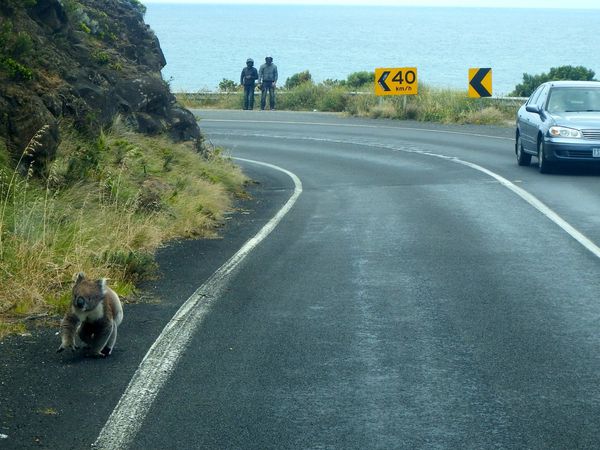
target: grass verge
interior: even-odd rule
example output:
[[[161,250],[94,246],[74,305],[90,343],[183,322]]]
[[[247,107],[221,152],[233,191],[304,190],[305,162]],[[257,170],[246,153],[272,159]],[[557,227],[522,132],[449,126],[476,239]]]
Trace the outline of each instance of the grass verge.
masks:
[[[48,168],[45,179],[33,177],[31,171],[25,173],[9,169],[5,148],[0,144],[0,256],[0,336],[22,331],[24,318],[34,315],[62,313],[68,305],[74,272],[85,271],[90,277],[106,277],[113,288],[122,296],[131,295],[135,282],[152,276],[155,268],[154,253],[157,247],[172,239],[213,236],[236,195],[242,195],[246,179],[239,169],[216,148],[203,158],[190,144],[175,144],[166,138],[145,136],[133,133],[117,122],[111,130],[92,142],[66,126],[62,131],[63,139],[56,158]],[[23,153],[24,158],[38,146],[35,136]]]
[[[394,96],[378,97],[374,95],[372,85],[368,84],[361,87],[358,94],[347,87],[322,83],[316,84],[310,81],[288,89],[277,89],[277,108],[281,110],[342,112],[349,115],[365,117],[461,124],[506,125],[513,123],[518,108],[522,103],[522,99],[502,100],[487,98],[475,99],[467,97],[467,91],[437,88],[421,84],[418,89],[419,94],[412,96]],[[188,108],[242,109],[242,93],[213,93],[199,92],[177,94],[178,100]],[[261,94],[257,91],[255,98],[255,108],[259,103]]]

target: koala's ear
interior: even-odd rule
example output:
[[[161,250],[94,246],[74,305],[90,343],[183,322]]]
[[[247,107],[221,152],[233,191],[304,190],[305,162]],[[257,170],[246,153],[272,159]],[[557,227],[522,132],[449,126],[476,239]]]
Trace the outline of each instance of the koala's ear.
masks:
[[[85,279],[85,273],[83,272],[79,272],[77,275],[77,277],[75,283],[78,284],[83,280]]]
[[[103,296],[106,294],[107,287],[105,278],[102,278],[97,281],[98,288]]]

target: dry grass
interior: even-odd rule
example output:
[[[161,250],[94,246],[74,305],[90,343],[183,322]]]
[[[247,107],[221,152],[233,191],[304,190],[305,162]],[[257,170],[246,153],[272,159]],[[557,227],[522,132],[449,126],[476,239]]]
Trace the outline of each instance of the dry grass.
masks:
[[[509,116],[496,107],[488,106],[480,110],[468,112],[464,117],[464,123],[480,125],[499,125],[508,123],[512,123],[514,119],[512,114]]]
[[[415,96],[377,97],[373,94],[352,97],[348,103],[346,111],[353,115],[375,118],[383,118],[429,122],[465,124],[500,125],[505,125],[514,118],[518,106],[511,104],[491,103],[495,100],[468,98],[466,92],[457,90],[433,88],[425,85],[419,85],[419,94]]]
[[[227,158],[221,156],[217,149],[204,159],[190,145],[173,143],[163,138],[150,138],[129,132],[116,123],[113,130],[92,143],[65,129],[63,143],[44,181],[3,168],[0,177],[0,335],[15,330],[14,318],[45,312],[61,312],[69,301],[69,291],[74,273],[83,271],[94,277],[107,277],[120,295],[128,295],[137,280],[151,276],[154,265],[153,254],[156,248],[169,240],[177,238],[214,236],[215,228],[232,205],[233,195],[242,192],[246,179],[239,169]]]

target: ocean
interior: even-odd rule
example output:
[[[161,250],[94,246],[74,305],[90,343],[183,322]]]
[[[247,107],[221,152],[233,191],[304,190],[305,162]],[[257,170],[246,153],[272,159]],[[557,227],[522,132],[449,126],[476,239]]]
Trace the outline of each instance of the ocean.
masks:
[[[594,70],[600,79],[600,10],[459,8],[392,7],[388,6],[212,5],[168,4],[147,4],[146,22],[156,33],[167,61],[163,74],[174,92],[215,91],[223,78],[237,81],[248,57],[253,57],[257,68],[269,53],[278,67],[280,86],[293,74],[308,70],[316,83],[329,79],[345,79],[351,72],[372,71],[379,67],[417,67],[418,82],[444,88],[467,89],[469,67],[491,67],[492,71],[494,96],[507,95],[523,78],[523,73],[538,74],[560,65],[581,65]]]

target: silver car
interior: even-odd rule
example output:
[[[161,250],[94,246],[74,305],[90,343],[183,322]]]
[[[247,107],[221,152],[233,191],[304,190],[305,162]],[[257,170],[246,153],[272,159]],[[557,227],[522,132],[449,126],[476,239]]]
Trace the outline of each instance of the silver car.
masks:
[[[555,81],[545,83],[539,86],[517,113],[515,150],[518,164],[522,166],[530,165],[532,156],[537,156],[539,172],[547,173],[561,163],[578,161],[590,164],[600,164],[600,82],[592,81]]]

